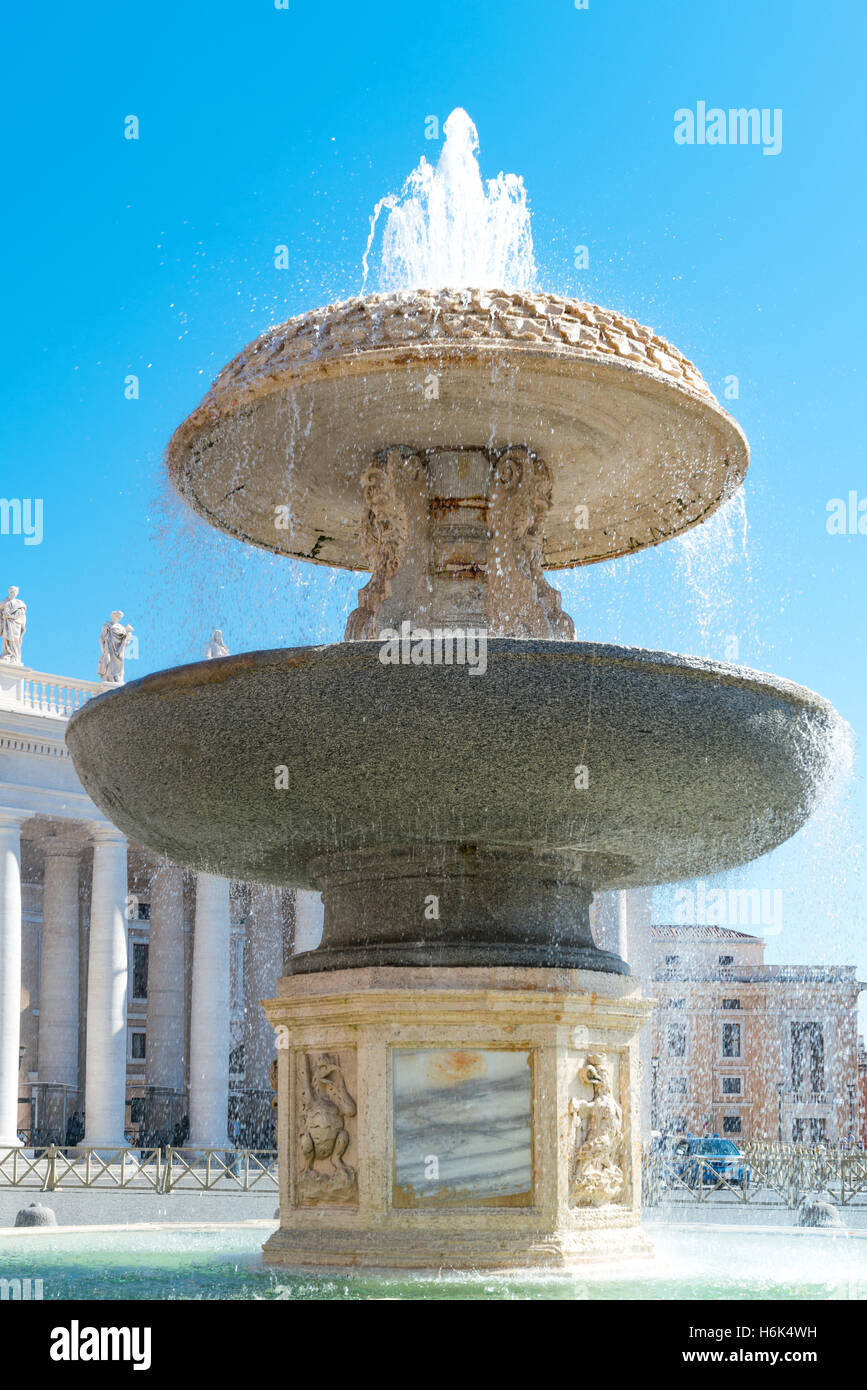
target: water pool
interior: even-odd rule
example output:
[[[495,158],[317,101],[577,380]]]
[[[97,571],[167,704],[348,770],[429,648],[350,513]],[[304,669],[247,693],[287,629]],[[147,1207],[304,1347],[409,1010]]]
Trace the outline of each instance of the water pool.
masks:
[[[655,1259],[588,1266],[579,1276],[466,1275],[422,1276],[327,1275],[265,1269],[260,1260],[261,1246],[275,1223],[259,1221],[228,1225],[58,1229],[0,1233],[0,1278],[41,1279],[44,1300],[190,1299],[359,1301],[372,1300],[627,1300],[744,1299],[819,1300],[867,1298],[867,1234],[859,1232],[792,1231],[766,1227],[654,1226],[650,1233],[656,1252]]]

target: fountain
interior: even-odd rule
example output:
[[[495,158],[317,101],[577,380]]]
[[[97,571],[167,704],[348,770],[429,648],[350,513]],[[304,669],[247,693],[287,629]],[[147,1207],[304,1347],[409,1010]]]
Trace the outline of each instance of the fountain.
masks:
[[[588,913],[594,892],[708,875],[759,857],[799,829],[822,794],[837,728],[835,712],[820,696],[780,678],[713,661],[579,640],[545,572],[626,556],[699,525],[738,490],[748,465],[747,441],[690,362],[657,334],[619,313],[532,289],[532,251],[523,185],[511,175],[481,186],[470,118],[454,113],[438,169],[422,164],[400,198],[386,199],[384,291],[304,314],[265,332],[228,365],[168,446],[168,472],[184,500],[211,524],[249,543],[311,562],[369,572],[342,642],[320,647],[249,652],[162,671],[95,698],[69,721],[68,744],[85,789],[123,831],[174,861],[234,878],[320,890],[325,909],[322,945],[297,956],[266,1011],[277,1032],[282,1224],[264,1248],[268,1263],[347,1268],[551,1268],[647,1250],[641,1231],[636,1032],[650,1008],[620,957],[595,946]]]

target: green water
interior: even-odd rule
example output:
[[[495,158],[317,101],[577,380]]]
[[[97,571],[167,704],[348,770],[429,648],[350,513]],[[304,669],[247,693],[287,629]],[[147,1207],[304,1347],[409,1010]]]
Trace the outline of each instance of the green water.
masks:
[[[657,1253],[655,1259],[595,1266],[584,1276],[492,1277],[488,1275],[413,1277],[307,1275],[263,1268],[259,1251],[268,1231],[251,1229],[84,1232],[0,1236],[0,1278],[41,1278],[45,1300],[188,1299],[271,1299],[332,1301],[399,1300],[586,1300],[771,1299],[792,1300],[867,1298],[867,1240],[844,1234],[768,1232],[744,1228],[690,1230],[656,1227],[650,1233]]]

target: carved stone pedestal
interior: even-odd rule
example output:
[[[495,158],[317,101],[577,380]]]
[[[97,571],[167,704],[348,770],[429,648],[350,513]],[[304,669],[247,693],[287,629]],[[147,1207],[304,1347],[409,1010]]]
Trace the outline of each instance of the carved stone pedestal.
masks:
[[[277,1032],[281,1226],[263,1248],[266,1264],[350,1269],[563,1269],[585,1260],[649,1253],[641,1227],[636,1033],[649,1009],[633,979],[598,972],[505,967],[441,969],[377,967],[284,977],[265,1011]]]

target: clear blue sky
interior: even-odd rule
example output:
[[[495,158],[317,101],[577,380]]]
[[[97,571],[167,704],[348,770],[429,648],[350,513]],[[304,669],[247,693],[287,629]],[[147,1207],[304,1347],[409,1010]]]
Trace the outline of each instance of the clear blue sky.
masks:
[[[314,0],[163,3],[20,8],[6,16],[2,92],[7,204],[1,227],[5,314],[0,495],[44,498],[45,534],[40,547],[0,536],[0,585],[17,582],[30,610],[25,659],[40,669],[93,677],[99,628],[111,607],[122,607],[141,642],[130,676],[199,655],[209,628],[221,624],[232,650],[338,638],[356,581],[338,573],[276,561],[206,533],[163,497],[161,451],[222,364],[267,324],[358,290],[371,207],[437,145],[424,140],[424,119],[463,104],[479,126],[483,172],[521,172],[530,193],[540,285],[621,308],[664,334],[694,359],[718,394],[729,373],[740,377],[740,399],[729,404],[752,441],[745,546],[735,525],[564,580],[566,603],[584,637],[723,656],[735,636],[741,661],[806,683],[831,698],[859,736],[866,726],[864,619],[867,536],[828,536],[826,502],[867,488],[863,441],[867,368],[864,280],[863,59],[867,20],[860,4],[596,0],[579,12],[570,0],[355,4]],[[853,960],[867,978],[867,958],[856,843],[866,817],[863,786],[856,780],[853,816],[840,806],[736,882],[786,890],[784,930],[768,942],[772,960]],[[783,153],[768,158],[756,147],[677,146],[673,112],[697,103],[783,109]],[[127,374],[141,376],[140,400],[123,398]],[[290,269],[274,269],[275,244],[289,244]],[[573,269],[575,245],[589,245],[590,269]],[[140,140],[123,139],[124,117],[139,116]]]

